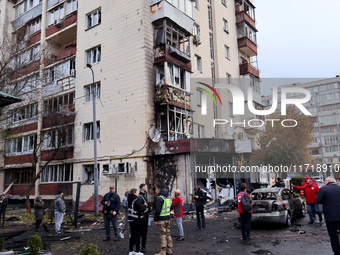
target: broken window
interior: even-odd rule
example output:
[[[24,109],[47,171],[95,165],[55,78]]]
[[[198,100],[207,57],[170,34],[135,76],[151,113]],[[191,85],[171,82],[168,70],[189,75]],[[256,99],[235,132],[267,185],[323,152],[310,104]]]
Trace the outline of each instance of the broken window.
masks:
[[[70,93],[65,94],[58,97],[51,98],[47,100],[44,101],[44,108],[43,113],[44,111],[44,116],[47,116],[53,113],[65,113],[63,112],[69,113],[73,111],[74,109],[74,92],[70,92]]]
[[[92,123],[88,123],[84,124],[84,140],[87,141],[92,140],[94,139],[93,134],[93,123],[91,122]],[[96,133],[97,135],[97,139],[101,138],[100,137],[100,123],[98,120],[96,123],[97,129]]]
[[[85,165],[84,168],[84,182],[88,184],[93,184],[94,180],[94,165]],[[97,166],[98,176],[98,180],[99,178],[99,163]]]
[[[188,57],[185,58],[191,57],[190,56],[190,41],[189,43],[190,34],[187,34],[174,24],[167,20],[164,20],[162,24],[158,26],[155,27],[154,34],[155,45],[165,44],[178,50],[182,53],[186,54]]]
[[[9,155],[16,155],[25,154],[28,152],[32,152],[34,148],[36,138],[36,134],[33,134],[24,136],[21,137],[11,138],[6,141],[6,154]]]
[[[184,109],[178,107],[174,107],[169,105],[167,107],[167,114],[160,114],[160,120],[159,125],[162,132],[166,131],[168,139],[168,141],[183,139],[189,138],[192,134],[192,113]],[[165,128],[164,125],[168,125]]]
[[[15,179],[15,184],[28,184],[32,181],[35,171],[35,169],[29,168],[19,168],[21,169],[5,170],[5,184],[8,185],[12,183]]]
[[[100,82],[97,82],[97,83],[85,86],[85,101],[88,102],[93,101],[93,93],[95,89],[96,96],[96,100],[100,99]]]
[[[91,49],[87,51],[86,50],[87,60],[87,64],[94,64],[100,62],[101,58],[101,46],[97,46],[97,47]]]
[[[61,182],[69,182],[73,180],[72,174],[73,170],[73,164],[61,164],[59,165],[49,165],[45,168],[41,174],[41,183]]]
[[[43,132],[42,137],[42,148],[45,149],[53,149],[62,147],[71,146],[73,145],[74,136],[73,125],[69,125],[71,126],[66,126],[61,128],[48,130],[48,131]]]
[[[87,29],[88,29],[101,23],[101,9],[97,9],[99,10],[96,10],[87,15]]]

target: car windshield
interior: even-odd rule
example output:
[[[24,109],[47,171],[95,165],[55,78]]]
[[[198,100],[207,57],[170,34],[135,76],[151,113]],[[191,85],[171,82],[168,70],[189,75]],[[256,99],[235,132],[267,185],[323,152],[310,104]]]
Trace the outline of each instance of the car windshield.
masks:
[[[268,192],[256,192],[252,194],[253,199],[256,200],[276,200],[277,194],[278,193]]]

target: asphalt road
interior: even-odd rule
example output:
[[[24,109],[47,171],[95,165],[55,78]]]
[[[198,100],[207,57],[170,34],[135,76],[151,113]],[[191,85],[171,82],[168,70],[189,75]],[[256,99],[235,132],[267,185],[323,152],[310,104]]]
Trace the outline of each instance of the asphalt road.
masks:
[[[252,227],[251,233],[252,241],[241,241],[241,234],[239,229],[235,225],[238,221],[238,212],[232,212],[213,215],[207,221],[207,227],[205,231],[196,230],[196,220],[185,215],[183,224],[185,233],[185,240],[180,242],[174,239],[173,255],[178,255],[197,254],[201,255],[226,254],[260,254],[271,255],[269,254],[282,255],[292,254],[325,255],[332,254],[330,243],[325,224],[315,223],[312,225],[308,225],[308,216],[297,220],[291,228],[275,225],[258,224]],[[52,229],[48,234],[42,230],[37,233],[45,240],[57,240],[60,238],[71,236],[71,238],[65,241],[54,241],[46,243],[46,250],[56,255],[63,254],[67,255],[78,254],[80,250],[85,244],[90,243],[96,244],[100,250],[100,254],[115,254],[119,255],[128,254],[128,229],[125,233],[126,238],[122,239],[115,243],[112,239],[108,242],[102,242],[106,232],[100,228],[104,225],[102,223],[94,226],[80,226],[84,229],[89,227],[91,231],[78,232],[74,233],[65,233],[61,236],[56,236]],[[146,255],[159,252],[160,242],[157,227],[152,224],[149,230]],[[24,242],[31,235],[35,234],[33,226],[7,226],[0,232],[24,229],[30,229],[23,234],[7,240],[8,245],[16,243],[20,240]],[[172,236],[177,234],[177,227],[173,221],[171,227]],[[300,229],[306,232],[303,234],[299,234]],[[64,231],[70,227],[64,226]],[[113,236],[112,230],[111,237]]]

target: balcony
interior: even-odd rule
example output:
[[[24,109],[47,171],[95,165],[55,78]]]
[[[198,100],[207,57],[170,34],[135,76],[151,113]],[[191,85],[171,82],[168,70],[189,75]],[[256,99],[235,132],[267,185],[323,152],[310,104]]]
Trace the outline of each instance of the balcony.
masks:
[[[246,22],[254,28],[256,27],[255,22],[255,20],[254,20],[247,14],[243,11],[236,13],[236,23],[245,22]]]
[[[240,51],[249,57],[256,56],[257,54],[257,45],[247,37],[245,35],[244,37],[238,38],[238,47]]]
[[[66,58],[76,54],[77,47],[76,46],[76,42],[74,42],[70,44],[59,50],[57,59],[58,61]]]
[[[192,67],[190,57],[184,53],[180,51],[169,45],[167,45],[161,44],[163,45],[157,46],[154,50],[154,63],[159,63],[161,62],[168,61],[190,72]]]
[[[191,1],[185,0],[189,3],[186,6],[187,8],[183,5],[181,9],[177,8],[173,5],[167,1],[163,0],[164,1],[156,1],[152,0],[151,3],[152,22],[166,18],[170,19],[189,33],[191,33],[194,22],[194,20],[189,16],[190,12],[190,4],[192,8],[192,4]],[[188,9],[188,13],[182,12],[186,9]],[[192,11],[191,14],[192,16]]]
[[[28,22],[29,21],[41,15],[42,11],[42,5],[40,2],[39,4],[26,12],[20,16],[15,19],[14,20],[12,23],[13,29],[16,30],[17,29]]]
[[[258,70],[250,64],[248,63],[243,63],[245,64],[240,64],[239,68],[240,74],[241,75],[246,75],[250,74],[258,78],[259,78],[259,70]]]
[[[48,37],[58,32],[63,30],[68,27],[76,23],[77,21],[77,11],[74,11],[67,16],[60,20],[60,23],[56,23],[56,24],[51,26],[46,29],[46,37]],[[70,35],[65,34],[65,36],[69,36],[74,37],[74,36],[76,33],[76,28],[75,31],[69,31]]]
[[[156,89],[155,98],[155,102],[160,105],[164,105],[169,104],[179,107],[184,108],[186,107],[189,111],[190,109],[190,93],[176,87],[168,85],[162,85]]]

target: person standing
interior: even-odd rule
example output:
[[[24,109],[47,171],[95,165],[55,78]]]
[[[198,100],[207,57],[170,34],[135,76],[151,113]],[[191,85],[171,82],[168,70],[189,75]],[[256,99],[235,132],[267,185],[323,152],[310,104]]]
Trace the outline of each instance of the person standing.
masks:
[[[323,204],[323,211],[325,218],[327,228],[330,239],[332,249],[335,255],[340,255],[340,250],[339,239],[337,231],[340,224],[340,187],[336,183],[335,179],[332,177],[327,177],[325,180],[325,186],[321,187],[319,192],[316,198],[317,203]]]
[[[179,235],[177,239],[175,240],[179,241],[183,241],[184,239],[184,232],[182,223],[183,213],[183,199],[180,193],[181,193],[179,189],[178,188],[175,192],[175,197],[171,199],[174,207],[174,214],[177,226],[178,226],[179,230]]]
[[[194,189],[195,192],[194,197],[196,208],[197,227],[198,230],[205,230],[206,226],[205,221],[204,211],[204,207],[206,200],[206,196],[204,192],[204,191],[201,190],[199,186],[196,186]],[[202,221],[202,226],[201,223],[201,219]]]
[[[131,237],[130,235],[129,245],[129,249],[130,253],[133,253],[133,248],[135,244],[136,246],[136,252],[139,253],[140,247],[140,242],[142,231],[142,217],[143,213],[146,209],[147,205],[145,201],[144,204],[141,199],[138,196],[138,194],[137,189],[133,188],[128,196],[128,218],[130,229]]]
[[[39,196],[37,196],[34,202],[35,218],[36,222],[35,227],[35,231],[38,232],[40,226],[43,220],[44,210],[44,202],[43,202],[41,197]]]
[[[167,189],[163,185],[159,184],[156,188],[156,193],[158,196],[155,203],[154,224],[158,225],[159,234],[160,232],[161,246],[161,251],[155,255],[171,255],[172,253],[173,242],[170,233],[170,213],[172,206],[172,202]]]
[[[2,219],[2,227],[4,227],[5,220],[5,216],[8,202],[8,199],[7,199],[5,194],[2,194],[0,198],[0,224],[1,222],[1,217]]]
[[[141,185],[140,183],[140,190],[139,197],[141,201],[142,204],[146,204],[146,208],[142,213],[141,217],[142,227],[142,231],[141,235],[142,239],[141,246],[142,244],[141,252],[145,253],[146,251],[146,245],[148,229],[148,217],[150,210],[147,195],[148,188],[146,184],[142,183]]]
[[[285,186],[285,184],[283,180],[279,177],[278,176],[277,181],[272,187],[280,187],[284,188]]]
[[[118,241],[119,239],[118,234],[117,219],[117,215],[119,211],[120,207],[120,199],[119,195],[115,192],[115,188],[114,186],[110,186],[110,188],[109,192],[105,194],[101,202],[103,206],[104,219],[104,223],[106,232],[106,237],[102,240],[105,241],[109,241],[110,239],[110,222],[112,222],[113,227],[115,236],[114,241]]]
[[[252,212],[244,212],[241,205],[241,198],[244,196],[248,196],[249,201],[250,203],[252,202],[252,198],[250,194],[248,193],[247,192],[247,187],[246,183],[241,183],[240,188],[241,191],[237,194],[238,213],[240,214],[240,223],[242,238],[242,240],[251,240],[250,233],[251,222],[251,218]]]
[[[65,203],[63,197],[63,191],[58,191],[54,201],[54,205],[55,221],[55,229],[57,234],[61,234],[61,232],[60,228],[63,221],[63,217],[65,214],[66,208]]]
[[[316,212],[314,213],[318,214],[319,220],[319,222],[322,222],[322,215],[319,210],[319,206],[316,200],[317,195],[319,191],[319,187],[318,186],[313,180],[309,179],[306,183],[305,186],[299,186],[293,185],[293,187],[300,190],[304,190],[304,193],[305,195],[308,208],[307,210],[309,215],[309,220],[308,224],[313,224],[314,222],[314,217],[313,213]]]
[[[125,194],[125,196],[122,202],[122,205],[124,209],[125,213],[125,221],[124,226],[119,235],[120,235],[120,238],[124,238],[124,233],[127,228],[128,224],[128,203],[127,198],[128,200],[128,196],[130,193],[130,191],[126,191]]]

